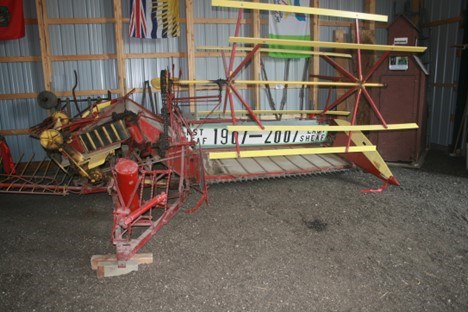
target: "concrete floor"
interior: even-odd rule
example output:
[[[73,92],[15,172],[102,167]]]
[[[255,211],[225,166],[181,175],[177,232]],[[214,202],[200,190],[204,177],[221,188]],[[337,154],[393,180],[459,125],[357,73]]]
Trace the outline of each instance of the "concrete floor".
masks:
[[[468,311],[468,174],[464,167],[464,160],[449,158],[441,153],[431,152],[420,170],[391,167],[403,186],[391,187],[381,194],[361,194],[360,189],[379,186],[379,182],[371,176],[358,172],[312,177],[218,185],[210,187],[210,204],[191,216],[180,212],[141,252],[153,252],[154,264],[141,266],[139,271],[123,276],[98,280],[88,264],[92,254],[113,253],[110,237],[112,204],[108,195],[49,197],[0,195],[0,311],[234,311]]]

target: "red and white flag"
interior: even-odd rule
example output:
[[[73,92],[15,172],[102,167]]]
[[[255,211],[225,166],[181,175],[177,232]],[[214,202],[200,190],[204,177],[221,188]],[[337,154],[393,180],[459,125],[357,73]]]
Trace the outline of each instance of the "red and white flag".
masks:
[[[130,37],[141,38],[163,38],[178,37],[180,33],[179,20],[179,0],[131,0],[131,11],[129,29],[129,33]]]

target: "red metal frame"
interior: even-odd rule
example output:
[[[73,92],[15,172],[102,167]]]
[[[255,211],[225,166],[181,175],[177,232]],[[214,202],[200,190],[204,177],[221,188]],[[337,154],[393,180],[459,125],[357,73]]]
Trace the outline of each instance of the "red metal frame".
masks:
[[[240,121],[235,114],[235,97],[248,112],[249,116],[260,128],[264,129],[262,122],[235,86],[235,78],[248,64],[254,55],[259,52],[260,44],[256,45],[234,70],[237,46],[234,42],[228,63],[223,51],[222,56],[226,79],[222,81],[225,92],[223,111],[224,115],[229,101],[231,118],[197,121],[190,122],[184,118],[179,106],[181,102],[212,101],[218,102],[211,112],[220,106],[223,100],[220,96],[178,97],[171,84],[176,81],[167,71],[161,75],[161,87],[164,107],[161,115],[154,114],[129,98],[131,92],[124,97],[112,100],[109,108],[94,112],[84,118],[80,116],[72,119],[69,124],[59,130],[69,135],[66,141],[70,148],[82,153],[87,149],[79,140],[80,135],[85,134],[106,122],[110,122],[116,118],[124,123],[130,137],[112,143],[128,145],[128,149],[123,160],[117,160],[117,164],[110,163],[109,185],[85,183],[79,186],[72,185],[73,176],[54,159],[42,163],[29,175],[28,168],[31,161],[18,173],[18,168],[13,164],[8,147],[4,141],[0,139],[0,155],[6,175],[0,175],[0,191],[24,193],[36,193],[64,195],[70,193],[85,194],[110,190],[114,205],[113,216],[112,241],[116,248],[116,254],[119,266],[123,267],[145,244],[154,235],[178,212],[192,189],[200,194],[200,198],[192,208],[185,211],[193,214],[203,203],[208,202],[207,182],[256,178],[255,174],[248,173],[242,176],[225,173],[214,176],[205,176],[203,149],[195,143],[191,127],[195,125],[220,122],[228,120],[235,125]],[[390,53],[385,53],[372,67],[367,74],[363,75],[361,50],[357,49],[357,58],[356,75],[347,70],[327,56],[321,56],[346,77],[327,77],[333,80],[349,80],[360,83],[358,87],[352,87],[343,95],[330,104],[330,90],[325,108],[321,114],[307,116],[322,123],[333,124],[333,118],[323,114],[356,93],[352,114],[351,125],[355,124],[360,102],[363,94],[384,128],[387,124],[366,88],[365,84]],[[374,163],[362,153],[345,153],[340,156],[366,171],[375,175],[385,182],[381,188],[366,192],[379,192],[384,190],[388,184],[400,185],[394,177],[384,177]],[[333,142],[324,144],[346,146],[346,152],[353,143],[350,132],[337,134]],[[38,137],[42,131],[49,129],[53,126],[47,118],[43,123],[31,128],[31,135]],[[317,171],[340,170],[350,167],[341,165],[317,169]],[[239,36],[242,8],[238,15],[234,36]],[[264,177],[282,176],[286,172],[265,172]],[[355,20],[356,40],[360,43],[359,21]],[[235,132],[235,150],[240,153],[239,135]],[[310,174],[299,169],[286,174]],[[55,173],[49,173],[49,169],[54,162],[57,166]],[[71,159],[70,154],[63,148],[62,155]],[[118,111],[119,105],[124,105],[125,111]],[[123,113],[130,112],[128,116]]]

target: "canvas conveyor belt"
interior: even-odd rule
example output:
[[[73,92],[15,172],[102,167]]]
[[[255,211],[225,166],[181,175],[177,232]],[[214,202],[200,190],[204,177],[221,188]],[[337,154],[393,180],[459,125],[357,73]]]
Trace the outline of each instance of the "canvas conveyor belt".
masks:
[[[350,170],[353,166],[349,162],[334,154],[328,154],[324,155],[307,155],[285,156],[276,156],[252,158],[221,159],[211,160],[205,159],[206,179],[209,184],[229,182],[236,182],[265,179],[291,177],[298,176],[337,173]]]
[[[355,168],[352,164],[335,154],[313,155],[277,156],[250,158],[223,159],[209,160],[206,153],[204,163],[206,171],[206,180],[209,184],[247,181],[264,179],[283,178],[300,176],[339,173]],[[14,175],[0,174],[0,193],[18,193],[56,195],[79,194],[102,192],[106,190],[105,186],[79,186],[73,177],[66,174],[52,161],[44,159],[34,170],[30,170],[30,163],[21,166],[17,166],[18,174]]]

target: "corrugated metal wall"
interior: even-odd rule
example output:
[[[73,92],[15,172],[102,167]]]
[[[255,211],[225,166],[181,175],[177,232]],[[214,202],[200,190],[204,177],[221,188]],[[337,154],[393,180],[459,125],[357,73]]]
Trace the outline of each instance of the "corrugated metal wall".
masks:
[[[430,48],[425,58],[429,64],[430,76],[428,80],[427,99],[429,106],[429,142],[436,145],[447,146],[452,143],[453,124],[453,115],[456,105],[457,89],[449,85],[456,85],[459,77],[460,63],[460,59],[457,55],[457,50],[452,46],[462,43],[463,35],[463,30],[458,22],[435,26],[425,30],[425,34],[429,39],[427,43]],[[443,20],[460,16],[463,8],[466,6],[466,0],[452,0],[448,2],[435,0],[425,0],[425,13],[429,23],[434,21]]]
[[[91,24],[87,25],[49,25],[51,40],[50,44],[53,55],[62,55],[115,53],[115,37],[113,24]],[[56,61],[52,62],[53,87],[55,91],[70,91],[74,83],[73,71],[77,70],[79,77],[78,90],[104,90],[117,88],[116,60],[103,60],[71,61]],[[431,58],[434,62],[431,67],[431,82],[456,82],[458,71],[458,60],[449,45],[458,43],[461,37],[457,23],[431,29]],[[25,62],[23,63],[0,63],[0,93],[12,93],[40,92],[44,87],[40,62]],[[113,17],[113,0],[46,0],[47,13],[50,18]],[[455,104],[455,91],[437,87],[429,96],[432,109],[431,122],[431,142],[446,145],[450,144],[451,130],[450,116]],[[182,70],[183,78],[187,78],[187,63],[184,58],[180,59],[160,58],[162,59],[126,59],[126,89],[142,88],[144,80],[150,80],[159,75],[160,70],[168,68],[174,63],[176,73]],[[23,129],[39,122],[46,117],[46,112],[37,106],[35,99],[0,101],[0,129]],[[125,53],[187,52],[185,36],[173,39],[137,39],[129,38],[127,25],[123,25]],[[27,35],[24,39],[0,42],[0,56],[40,56],[38,29],[37,25],[26,25]],[[195,29],[195,46],[209,45],[218,46],[228,46],[227,38],[234,33],[235,24],[196,24]],[[196,58],[196,79],[217,79],[225,76],[221,58],[217,57]],[[443,1],[427,0],[426,10],[431,13],[430,20],[442,19],[459,15],[462,1],[467,0],[451,0],[449,5],[442,5]],[[211,8],[209,0],[194,0],[194,18],[237,18],[236,10],[221,8]],[[21,152],[44,154],[38,144],[25,136],[7,137],[16,160]],[[389,15],[391,21],[395,15],[403,13],[406,0],[376,0],[376,13]],[[330,0],[320,0],[321,7],[326,8],[357,11],[363,11],[363,0],[348,1]],[[282,80],[284,76],[285,60],[264,57],[267,73],[269,80]],[[291,61],[289,76],[289,80],[302,80],[305,59]],[[321,26],[320,40],[332,42],[335,29],[343,29],[350,34],[350,27]],[[286,109],[295,109],[299,107],[299,89],[289,89]],[[25,18],[36,18],[35,0],[24,0]],[[386,29],[376,28],[376,43],[386,43]],[[334,75],[333,69],[324,62],[321,62],[321,75]],[[279,105],[282,95],[282,87],[272,87],[275,102]],[[265,92],[262,89],[260,107],[265,110],[269,108]],[[252,36],[252,25],[242,25],[241,35]],[[122,1],[122,12],[124,17],[129,17],[129,1]],[[252,71],[248,68],[240,74],[238,79],[249,79]],[[320,107],[325,102],[327,91],[322,90],[319,97]],[[268,25],[263,24],[261,28],[261,36],[266,36],[268,32]],[[185,17],[184,1],[181,1],[180,16]],[[241,91],[246,98],[252,98],[248,91]],[[307,96],[306,108],[311,107],[310,101]],[[198,110],[205,110],[212,107],[202,106]],[[140,101],[141,95],[135,94],[135,99]],[[247,11],[244,17],[249,18],[251,14]],[[266,12],[262,12],[262,18],[267,18]],[[184,23],[181,34],[185,33]],[[242,58],[236,58],[237,64]]]
[[[38,62],[17,62],[15,63],[0,63],[0,94],[37,92],[44,89],[44,85],[42,73],[42,65]],[[0,129],[24,129],[43,120],[47,115],[44,110],[37,109],[36,99],[15,99],[13,100],[0,100]],[[18,40],[0,41],[0,56],[36,56],[40,55],[40,50],[38,30],[38,25],[26,25],[26,36]],[[19,136],[10,136],[6,137],[7,142],[11,148],[14,159],[19,160],[22,151],[26,152],[23,161],[27,160],[35,153],[43,155],[43,150],[38,144],[25,135]],[[25,18],[36,18],[36,12],[34,0],[28,0],[24,2],[24,12]]]

